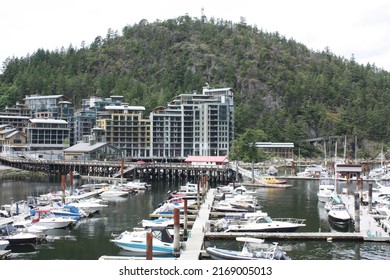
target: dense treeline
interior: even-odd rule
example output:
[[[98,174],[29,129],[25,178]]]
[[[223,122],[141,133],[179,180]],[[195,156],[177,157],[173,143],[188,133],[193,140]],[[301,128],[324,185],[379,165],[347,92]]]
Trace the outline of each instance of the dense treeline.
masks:
[[[348,137],[348,153],[353,156],[355,139],[359,140],[359,153],[365,152],[361,147],[364,142],[370,141],[386,145],[390,135],[390,77],[389,73],[370,64],[364,66],[355,62],[353,57],[348,59],[335,55],[327,48],[320,52],[311,50],[302,44],[276,33],[268,33],[254,26],[247,25],[244,19],[239,23],[206,17],[192,18],[186,15],[175,19],[150,23],[144,20],[132,26],[124,26],[121,35],[109,29],[105,38],[99,36],[87,46],[83,44],[79,49],[72,46],[54,51],[39,49],[33,54],[25,57],[9,59],[4,65],[0,80],[0,111],[6,106],[13,106],[27,95],[38,94],[63,94],[71,98],[75,106],[80,106],[82,99],[91,96],[107,97],[111,95],[123,95],[130,105],[144,105],[148,111],[159,105],[163,106],[177,94],[201,90],[202,86],[207,83],[214,87],[232,87],[236,90],[235,103],[236,135],[243,135],[249,128],[264,137],[263,141],[292,142],[301,147],[302,155],[313,155],[313,150],[302,141],[309,138],[339,135]]]

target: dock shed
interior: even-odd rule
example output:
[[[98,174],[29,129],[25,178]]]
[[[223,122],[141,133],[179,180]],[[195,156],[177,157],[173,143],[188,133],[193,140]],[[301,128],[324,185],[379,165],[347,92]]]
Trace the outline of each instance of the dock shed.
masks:
[[[185,160],[186,163],[190,163],[190,164],[199,166],[200,165],[206,165],[210,166],[217,165],[227,165],[229,162],[229,160],[227,156],[188,156]]]

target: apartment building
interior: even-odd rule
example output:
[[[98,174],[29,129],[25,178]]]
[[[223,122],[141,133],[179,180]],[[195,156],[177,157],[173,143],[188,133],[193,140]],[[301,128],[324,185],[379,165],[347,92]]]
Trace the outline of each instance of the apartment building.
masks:
[[[190,155],[201,156],[228,156],[231,141],[234,135],[234,117],[233,88],[210,89],[209,87],[204,87],[202,93],[182,94],[178,96],[164,108],[160,107],[156,109],[150,114],[151,126],[151,149],[150,154],[155,159],[166,159],[181,160]]]
[[[149,157],[150,145],[150,120],[142,117],[146,107],[140,106],[130,106],[123,102],[121,105],[111,105],[105,106],[105,111],[98,113],[96,122],[98,127],[105,130],[105,138],[107,142],[121,150],[123,157],[131,159],[144,158]]]
[[[29,149],[32,150],[56,150],[54,149],[61,150],[70,146],[70,142],[69,140],[70,134],[70,130],[67,122],[63,120],[49,119],[30,119],[27,126],[26,131]]]

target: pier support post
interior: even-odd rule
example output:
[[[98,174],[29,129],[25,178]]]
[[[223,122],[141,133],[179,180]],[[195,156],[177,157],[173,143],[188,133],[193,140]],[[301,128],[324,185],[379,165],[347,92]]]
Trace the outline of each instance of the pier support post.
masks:
[[[372,211],[372,186],[373,188],[372,183],[369,184],[368,197],[368,210],[370,214]]]
[[[184,201],[184,237],[187,237],[188,233],[188,222],[187,224],[188,218],[188,212],[187,214],[188,206],[188,202],[186,198]]]
[[[354,194],[355,214],[355,232],[360,232],[360,205],[359,192],[355,192]]]
[[[148,232],[146,236],[146,260],[152,260],[153,258],[153,234],[152,232]]]
[[[66,181],[66,175],[61,175],[61,180],[62,196],[62,203],[65,203],[65,197]]]
[[[176,257],[180,256],[180,210],[179,208],[175,208],[174,211],[174,256]]]

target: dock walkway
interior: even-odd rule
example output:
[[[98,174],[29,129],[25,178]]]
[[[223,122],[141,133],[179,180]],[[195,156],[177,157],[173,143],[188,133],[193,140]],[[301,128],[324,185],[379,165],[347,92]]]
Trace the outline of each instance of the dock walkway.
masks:
[[[203,245],[206,227],[206,224],[209,220],[210,213],[212,204],[214,200],[215,189],[209,189],[205,197],[205,201],[201,205],[199,210],[198,215],[190,231],[188,238],[185,243],[185,247],[182,251],[179,258],[181,260],[196,260],[200,258],[200,254],[203,249]]]
[[[369,212],[368,210],[368,206],[364,206],[360,205],[359,215],[360,221],[359,226],[360,230],[359,231],[365,240],[371,240],[375,241],[375,239],[383,239],[383,237],[390,238],[389,234],[385,232],[383,228],[379,224]],[[340,196],[346,207],[351,216],[356,223],[355,208],[355,201],[353,195],[341,194]]]

